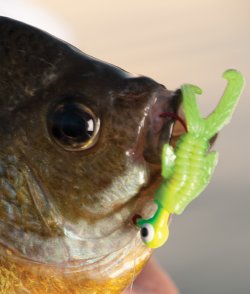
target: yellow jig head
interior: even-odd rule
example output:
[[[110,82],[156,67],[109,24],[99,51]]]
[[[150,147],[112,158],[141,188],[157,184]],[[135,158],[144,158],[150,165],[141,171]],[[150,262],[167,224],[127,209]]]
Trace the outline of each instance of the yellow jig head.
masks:
[[[148,219],[139,219],[138,224],[141,228],[141,236],[142,240],[148,247],[152,248],[156,248],[161,246],[167,241],[169,234],[168,223],[170,215],[169,214],[162,206],[161,208],[161,204],[156,202],[158,206],[156,211],[152,218]]]
[[[208,152],[210,146],[209,142],[212,137],[221,130],[223,126],[229,122],[236,106],[244,86],[244,78],[237,70],[227,70],[223,76],[228,82],[226,89],[219,103],[216,108],[206,119],[202,118],[196,101],[196,94],[200,94],[203,92],[198,87],[191,85],[183,85],[181,88],[183,96],[183,108],[186,118],[188,132],[180,137],[176,145],[175,151],[169,144],[164,144],[162,155],[162,172],[163,182],[155,194],[154,201],[158,207],[153,216],[149,219],[145,219],[141,218],[137,220],[137,224],[140,228],[142,241],[150,248],[156,248],[162,246],[168,238],[169,233],[168,226],[169,216],[172,214],[181,214],[189,203],[199,195],[207,186],[211,178],[218,159],[218,152]]]

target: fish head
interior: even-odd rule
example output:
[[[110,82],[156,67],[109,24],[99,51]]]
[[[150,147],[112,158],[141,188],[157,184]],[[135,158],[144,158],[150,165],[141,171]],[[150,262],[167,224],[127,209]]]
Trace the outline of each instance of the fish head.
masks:
[[[29,268],[39,265],[45,271],[55,269],[63,273],[81,272],[81,281],[97,282],[92,288],[96,291],[99,280],[110,281],[116,278],[117,289],[125,286],[131,278],[134,266],[138,273],[152,252],[141,243],[139,230],[133,225],[131,220],[136,211],[151,199],[160,179],[161,150],[164,143],[169,142],[172,136],[174,121],[170,118],[161,118],[160,114],[167,111],[177,113],[181,100],[180,91],[171,91],[152,79],[142,76],[131,74],[113,65],[103,62],[83,53],[71,45],[33,27],[1,16],[0,21],[0,174],[1,178],[0,213],[0,243],[7,251],[2,251],[4,256],[11,252],[11,258],[29,264]]]

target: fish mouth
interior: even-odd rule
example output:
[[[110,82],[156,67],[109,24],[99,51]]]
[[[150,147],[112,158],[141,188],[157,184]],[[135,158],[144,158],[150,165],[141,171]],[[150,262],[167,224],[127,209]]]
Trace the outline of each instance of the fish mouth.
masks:
[[[145,133],[143,157],[147,163],[161,165],[161,154],[163,146],[167,143],[173,146],[175,145],[175,143],[182,134],[186,132],[186,129],[184,117],[181,107],[182,97],[181,90],[171,91],[167,90],[164,86],[160,86],[154,94],[153,102],[149,111],[148,116],[146,122],[146,127],[147,131]]]
[[[161,170],[161,156],[163,147],[166,143],[174,148],[180,136],[187,132],[185,117],[182,107],[182,94],[181,90],[171,91],[160,85],[154,93],[151,105],[149,109],[148,114],[145,120],[145,126],[141,141],[143,141],[143,151],[137,155],[138,159],[141,156],[151,172],[146,186],[142,188],[138,194],[136,205],[131,218],[131,221],[135,226],[137,218],[150,218],[154,213],[157,208],[153,201],[153,196],[156,190],[161,185],[162,177],[160,176]]]

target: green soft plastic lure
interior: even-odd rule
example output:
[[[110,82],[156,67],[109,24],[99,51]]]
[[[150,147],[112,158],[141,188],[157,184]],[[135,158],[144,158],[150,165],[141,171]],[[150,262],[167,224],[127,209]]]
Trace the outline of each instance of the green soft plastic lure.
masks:
[[[170,214],[181,214],[188,204],[200,194],[209,183],[218,159],[218,152],[208,152],[210,146],[209,142],[212,137],[221,130],[223,126],[229,122],[231,118],[240,96],[244,85],[244,78],[237,70],[227,70],[223,76],[228,82],[226,89],[216,109],[205,119],[201,117],[196,100],[196,94],[201,94],[202,90],[196,86],[190,85],[183,85],[181,89],[183,96],[183,109],[185,114],[188,132],[180,137],[176,145],[175,151],[169,144],[164,144],[162,155],[162,172],[163,182],[155,194],[154,201],[157,205],[157,210],[151,218],[147,219],[141,218],[137,220],[137,224],[141,229],[141,236],[144,243],[151,248],[156,248],[162,246],[167,240],[169,234],[168,225]]]

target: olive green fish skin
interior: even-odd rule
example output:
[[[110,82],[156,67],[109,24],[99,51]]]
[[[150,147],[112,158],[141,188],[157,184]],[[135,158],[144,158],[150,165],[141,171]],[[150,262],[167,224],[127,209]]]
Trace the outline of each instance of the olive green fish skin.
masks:
[[[171,91],[149,78],[130,74],[119,68],[84,54],[72,46],[46,33],[25,24],[0,16],[0,240],[1,244],[22,256],[38,262],[59,264],[63,262],[100,257],[126,247],[129,242],[137,236],[137,231],[128,225],[141,192],[153,195],[151,183],[153,178],[160,173],[160,165],[154,170],[143,157],[146,134],[152,131],[152,122],[148,117],[151,108],[159,99],[165,103],[162,111],[176,112],[179,101]],[[89,149],[78,151],[66,150],[56,143],[49,129],[49,115],[57,105],[65,102],[82,104],[90,109],[100,121],[100,129],[96,144]]]

